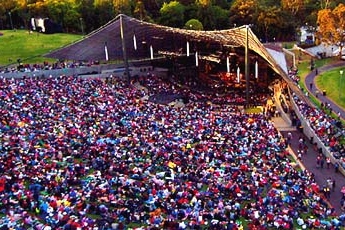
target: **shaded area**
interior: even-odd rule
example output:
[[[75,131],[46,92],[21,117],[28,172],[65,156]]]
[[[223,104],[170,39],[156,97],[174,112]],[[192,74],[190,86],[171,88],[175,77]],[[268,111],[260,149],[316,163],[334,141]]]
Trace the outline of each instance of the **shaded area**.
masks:
[[[166,105],[174,101],[182,99],[185,103],[188,99],[184,96],[179,94],[167,93],[159,93],[151,96],[150,96],[148,100],[155,103],[162,104]]]

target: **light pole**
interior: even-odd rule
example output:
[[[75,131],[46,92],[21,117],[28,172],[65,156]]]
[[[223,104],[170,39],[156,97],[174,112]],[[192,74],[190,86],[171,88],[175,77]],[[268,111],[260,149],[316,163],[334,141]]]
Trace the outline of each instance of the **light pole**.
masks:
[[[82,35],[84,35],[84,31],[83,22],[83,18],[78,19],[80,20],[80,25],[82,33]]]
[[[13,24],[12,19],[11,12],[8,12],[9,17],[10,21],[11,28],[13,31],[14,27],[13,29]]]
[[[26,9],[28,14],[27,17],[29,22],[28,29],[30,33],[31,30],[31,14],[29,4],[29,0],[26,0]]]
[[[246,88],[246,105],[248,109],[250,104],[249,99],[249,80],[250,82],[249,75],[249,29],[250,25],[246,25],[245,28],[245,70]]]
[[[341,95],[342,85],[341,87],[342,83],[341,85],[342,81],[342,79],[344,71],[342,70],[340,70],[339,73],[340,73],[339,84],[339,99],[341,99]]]
[[[120,16],[120,32],[122,45],[123,57],[125,65],[125,68],[126,72],[125,72],[127,76],[127,84],[129,87],[130,83],[130,80],[131,78],[129,70],[129,66],[128,62],[126,46],[126,40],[124,30],[123,16],[121,14]]]

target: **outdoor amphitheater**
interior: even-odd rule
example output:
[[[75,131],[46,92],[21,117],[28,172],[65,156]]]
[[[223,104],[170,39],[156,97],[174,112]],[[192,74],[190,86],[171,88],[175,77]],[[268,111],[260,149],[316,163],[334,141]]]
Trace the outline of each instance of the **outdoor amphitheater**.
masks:
[[[187,31],[172,31],[168,28],[148,24],[136,29],[137,46],[141,35],[151,36],[148,31],[157,31],[155,35],[164,37],[174,32],[174,44],[163,50],[165,43],[146,40],[162,51],[149,51],[136,54],[135,46],[124,50],[120,41],[113,48],[108,41],[107,52],[99,50],[98,44],[104,45],[104,31],[118,30],[121,21],[116,21],[91,34],[80,42],[48,54],[59,59],[64,55],[71,60],[76,60],[68,55],[86,55],[84,59],[93,60],[102,58],[86,56],[93,53],[111,59],[110,53],[129,58],[133,55],[149,57],[136,62],[125,59],[123,64],[70,67],[22,73],[17,72],[1,74],[0,81],[0,167],[1,229],[176,229],[343,229],[345,217],[339,204],[333,205],[328,195],[334,188],[333,184],[320,184],[313,172],[304,166],[293,146],[298,144],[298,150],[311,155],[311,148],[316,146],[303,134],[309,126],[315,142],[328,140],[332,167],[338,162],[338,176],[344,169],[339,156],[335,157],[342,147],[337,141],[335,121],[324,112],[312,106],[297,86],[297,72],[291,68],[285,71],[277,48],[263,46],[247,28],[201,33],[186,36]],[[229,40],[232,45],[212,54],[206,52]],[[320,160],[329,158],[317,142]],[[205,50],[197,50],[196,40],[207,43]],[[130,23],[139,23],[124,16],[124,28],[128,28]],[[278,127],[280,122],[287,124],[291,129]],[[185,44],[195,45],[190,50]],[[189,44],[184,39],[193,39]],[[210,43],[209,37],[216,37]],[[338,180],[337,189],[342,184]]]

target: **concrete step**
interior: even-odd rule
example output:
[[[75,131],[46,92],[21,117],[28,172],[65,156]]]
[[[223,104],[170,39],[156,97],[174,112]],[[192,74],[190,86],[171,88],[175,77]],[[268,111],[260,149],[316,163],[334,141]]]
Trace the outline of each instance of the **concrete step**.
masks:
[[[277,130],[282,131],[296,131],[297,130],[296,127],[277,127],[276,126]]]
[[[292,126],[286,121],[281,117],[273,117],[272,120],[274,124],[275,127],[280,131],[295,131],[296,129],[296,127]]]

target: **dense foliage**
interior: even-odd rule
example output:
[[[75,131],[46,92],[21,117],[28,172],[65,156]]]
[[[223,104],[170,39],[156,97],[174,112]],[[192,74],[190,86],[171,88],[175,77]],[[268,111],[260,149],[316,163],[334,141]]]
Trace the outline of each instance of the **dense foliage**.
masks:
[[[183,28],[189,20],[194,19],[202,23],[200,27],[206,30],[225,29],[247,24],[252,25],[252,29],[263,42],[270,41],[282,41],[295,40],[298,34],[297,29],[307,23],[310,26],[316,27],[317,25],[319,11],[333,11],[342,0],[336,0],[332,1],[328,0],[255,0],[176,0],[172,1],[158,0],[66,0],[62,1],[52,0],[0,0],[0,29],[21,28],[30,29],[29,22],[31,17],[47,17],[60,24],[63,28],[65,32],[80,33],[88,33],[108,22],[120,13],[135,17],[142,20],[175,27]]]

